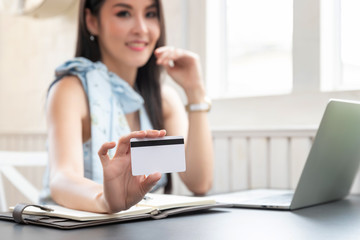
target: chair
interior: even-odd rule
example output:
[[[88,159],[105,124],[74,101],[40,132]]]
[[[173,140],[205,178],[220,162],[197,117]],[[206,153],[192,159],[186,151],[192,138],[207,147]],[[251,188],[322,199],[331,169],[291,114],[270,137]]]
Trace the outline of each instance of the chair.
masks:
[[[24,167],[28,168],[35,167],[45,167],[47,164],[47,152],[22,152],[0,151],[0,211],[7,211],[9,206],[7,204],[6,189],[10,187],[14,188],[21,194],[31,203],[37,203],[39,198],[39,191],[30,180],[30,182],[16,167]],[[5,177],[12,186],[5,186],[4,183]]]

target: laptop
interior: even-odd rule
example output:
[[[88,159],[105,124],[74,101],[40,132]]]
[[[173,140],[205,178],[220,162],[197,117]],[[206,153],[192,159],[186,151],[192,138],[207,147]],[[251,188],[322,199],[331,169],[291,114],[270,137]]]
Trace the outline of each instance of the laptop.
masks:
[[[258,189],[238,192],[234,193],[220,194],[212,196],[217,201],[223,203],[230,203],[237,207],[273,209],[293,210],[338,200],[343,198],[348,195],[355,177],[358,171],[360,159],[360,102],[332,99],[328,103],[321,121],[303,170],[295,191],[287,190]]]

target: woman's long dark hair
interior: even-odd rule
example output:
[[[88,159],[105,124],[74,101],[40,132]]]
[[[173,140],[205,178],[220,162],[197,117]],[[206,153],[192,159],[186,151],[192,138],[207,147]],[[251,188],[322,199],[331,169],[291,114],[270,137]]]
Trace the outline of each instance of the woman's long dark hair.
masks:
[[[136,90],[139,92],[144,99],[145,103],[145,108],[152,124],[155,129],[164,129],[164,124],[162,106],[160,81],[161,67],[156,64],[156,58],[153,52],[151,56],[146,64],[138,69],[135,85]],[[99,45],[96,36],[93,40],[90,40],[90,34],[87,28],[85,18],[85,9],[89,9],[93,16],[99,17],[100,10],[103,4],[106,0],[80,0],[79,17],[79,22],[75,57],[84,57],[94,62],[101,60],[101,54]],[[155,48],[165,45],[166,40],[165,37],[165,27],[163,11],[161,0],[155,0],[158,13],[158,17],[160,25],[160,36],[156,44]],[[168,183],[164,190],[167,193],[171,192],[171,178],[168,173]]]
[[[135,85],[136,90],[139,92],[144,99],[145,103],[145,108],[152,124],[155,129],[163,129],[164,125],[162,109],[161,92],[160,83],[161,67],[156,64],[156,60],[154,52],[146,64],[138,69]],[[79,22],[75,57],[84,57],[94,62],[101,60],[101,53],[97,38],[95,37],[93,41],[90,38],[90,34],[86,27],[85,14],[85,9],[89,9],[94,16],[99,17],[100,10],[105,0],[83,0],[80,2],[79,15]],[[161,0],[155,0],[158,12],[158,16],[160,24],[160,36],[155,48],[165,45],[165,27]]]

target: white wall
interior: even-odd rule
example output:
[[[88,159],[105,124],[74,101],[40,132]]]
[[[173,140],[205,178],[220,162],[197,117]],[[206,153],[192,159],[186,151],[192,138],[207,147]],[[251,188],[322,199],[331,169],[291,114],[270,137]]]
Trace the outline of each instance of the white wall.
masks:
[[[74,55],[75,43],[77,11],[77,4],[75,4],[62,15],[47,19],[38,19],[27,17],[15,16],[3,13],[0,14],[0,126],[0,132],[45,132],[44,106],[47,88],[49,84],[54,78],[54,70],[56,66]]]
[[[273,96],[246,98],[228,99],[221,99],[213,101],[213,108],[210,114],[210,120],[213,128],[233,128],[231,127],[251,128],[256,127],[265,128],[269,126],[274,127],[279,127],[299,125],[306,125],[317,126],[320,122],[320,120],[325,109],[326,104],[330,98],[360,100],[360,91],[353,91],[351,92],[314,93],[302,93],[279,96]]]

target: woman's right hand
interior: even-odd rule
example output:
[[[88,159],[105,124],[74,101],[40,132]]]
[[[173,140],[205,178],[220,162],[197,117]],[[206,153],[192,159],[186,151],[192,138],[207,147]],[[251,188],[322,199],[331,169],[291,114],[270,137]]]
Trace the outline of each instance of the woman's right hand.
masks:
[[[113,142],[104,143],[98,152],[103,168],[103,173],[104,177],[103,188],[104,189],[103,196],[107,210],[107,212],[112,213],[127,209],[142,200],[146,193],[152,189],[161,178],[161,173],[156,173],[146,176],[133,176],[131,168],[130,139],[133,138],[146,138],[144,137],[155,138],[166,136],[166,131],[164,130],[156,131],[158,130],[148,130],[146,131],[141,131],[133,132],[119,139],[115,155],[111,160],[108,154],[108,150],[114,148],[117,144]]]

